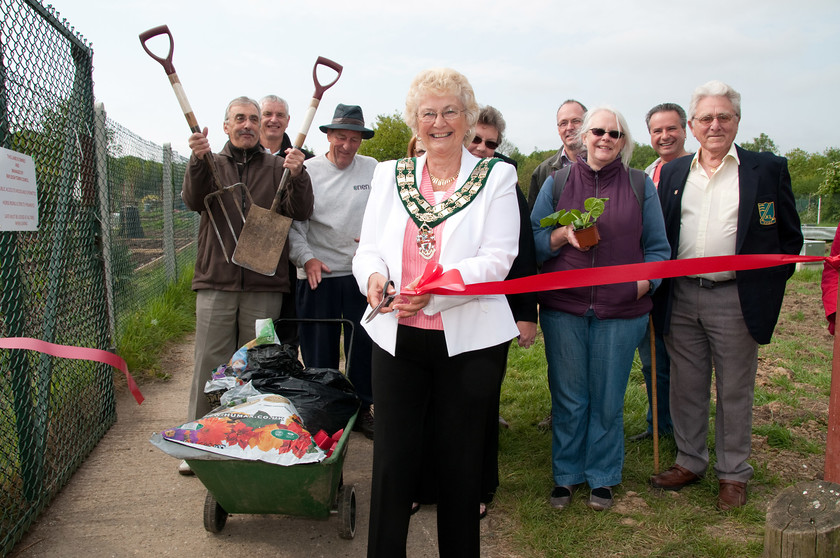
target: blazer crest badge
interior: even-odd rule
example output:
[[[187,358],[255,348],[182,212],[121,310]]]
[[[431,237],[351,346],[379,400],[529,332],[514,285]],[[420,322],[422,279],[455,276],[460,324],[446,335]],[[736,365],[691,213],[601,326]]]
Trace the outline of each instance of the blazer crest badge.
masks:
[[[758,203],[758,207],[761,225],[772,225],[776,223],[775,210],[775,206],[774,202],[762,202]]]

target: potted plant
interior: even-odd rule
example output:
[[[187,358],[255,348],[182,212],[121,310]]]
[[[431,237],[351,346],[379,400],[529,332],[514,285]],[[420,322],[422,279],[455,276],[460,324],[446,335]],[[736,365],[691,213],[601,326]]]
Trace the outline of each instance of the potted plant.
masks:
[[[572,225],[576,237],[581,248],[589,247],[597,244],[600,238],[595,221],[604,213],[605,203],[610,198],[602,198],[590,197],[584,201],[584,212],[576,209],[568,210],[562,209],[540,220],[540,225],[544,227],[558,225],[563,226]]]

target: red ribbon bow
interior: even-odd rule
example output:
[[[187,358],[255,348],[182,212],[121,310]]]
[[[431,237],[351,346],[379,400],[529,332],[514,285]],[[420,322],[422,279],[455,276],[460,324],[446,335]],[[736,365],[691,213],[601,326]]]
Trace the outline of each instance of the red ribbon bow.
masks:
[[[439,263],[429,262],[415,287],[402,290],[400,294],[411,295],[421,295],[437,289],[445,289],[449,291],[464,291],[466,287],[459,270],[454,268],[444,272],[442,267]]]

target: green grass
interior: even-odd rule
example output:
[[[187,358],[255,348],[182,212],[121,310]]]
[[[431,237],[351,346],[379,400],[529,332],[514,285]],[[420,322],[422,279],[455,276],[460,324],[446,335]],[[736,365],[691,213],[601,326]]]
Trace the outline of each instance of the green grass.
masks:
[[[512,347],[501,399],[501,414],[512,426],[500,432],[500,486],[491,511],[495,536],[510,555],[528,557],[567,557],[756,558],[762,555],[765,513],[769,501],[785,487],[801,479],[787,477],[760,460],[750,460],[756,472],[750,484],[750,499],[746,507],[723,514],[715,509],[718,485],[711,471],[702,481],[677,493],[653,491],[647,482],[654,470],[652,441],[626,444],[622,484],[616,489],[617,503],[611,511],[599,513],[585,507],[586,489],[577,493],[570,508],[560,513],[548,506],[548,497],[553,485],[551,471],[551,434],[535,427],[550,411],[544,351],[541,334],[531,349]],[[799,426],[825,418],[800,407],[807,398],[827,398],[830,385],[831,349],[811,339],[779,331],[772,344],[761,349],[761,357],[792,373],[772,375],[769,384],[757,388],[755,405],[778,404],[796,411],[788,421],[754,425],[754,435],[766,438],[772,450],[796,452],[801,456],[819,455],[825,447],[794,432]],[[120,354],[128,361],[131,371],[142,370],[151,376],[166,377],[161,371],[162,346],[194,328],[194,295],[189,288],[189,273],[150,306],[132,316],[131,326],[120,340]],[[646,428],[647,399],[638,359],[631,372],[625,399],[625,435],[635,434]],[[787,289],[818,301],[820,272],[808,270],[794,274]],[[672,439],[664,438],[659,443],[659,470],[664,470],[673,463],[677,449]],[[822,319],[818,311],[798,309],[787,312],[791,322],[799,324]],[[708,441],[712,465],[714,461],[714,411],[712,407]]]
[[[141,308],[131,313],[121,324],[121,332],[117,344],[118,353],[127,362],[129,370],[135,375],[167,379],[168,375],[163,369],[165,358],[162,351],[167,343],[176,340],[195,329],[195,294],[190,287],[193,275],[192,267],[185,266],[180,272],[178,281],[172,284],[160,295],[154,298]]]
[[[792,450],[804,454],[817,454],[825,451],[821,446],[807,439],[796,436],[786,427],[777,423],[760,425],[753,428],[753,432],[759,435],[766,436],[768,445],[775,448]]]
[[[587,487],[575,494],[572,506],[560,513],[548,506],[548,497],[553,485],[551,469],[551,434],[535,427],[550,411],[543,340],[540,335],[531,350],[512,346],[506,378],[502,387],[501,414],[512,426],[500,432],[500,485],[492,513],[502,515],[500,536],[506,541],[504,548],[516,556],[541,557],[703,557],[759,557],[763,551],[764,521],[768,503],[780,490],[802,479],[790,477],[760,460],[750,460],[756,472],[750,484],[750,498],[746,507],[723,514],[715,509],[718,486],[711,469],[714,462],[714,407],[712,403],[709,429],[710,471],[702,481],[677,493],[655,491],[649,487],[649,476],[654,473],[653,442],[626,443],[622,484],[616,488],[616,506],[608,512],[596,513],[585,506]],[[790,411],[783,422],[754,424],[754,434],[767,440],[771,450],[788,452],[805,457],[824,453],[824,444],[798,434],[800,427],[825,420],[802,406],[802,401],[827,397],[830,384],[831,350],[823,342],[791,329],[760,350],[761,358],[773,368],[779,367],[790,373],[770,374],[767,384],[756,388],[756,406],[772,403]],[[638,359],[631,373],[625,398],[624,435],[636,434],[646,428],[647,399]],[[795,274],[787,288],[819,304],[820,271],[806,270]],[[789,309],[785,315],[790,324],[809,324],[817,331],[824,326],[821,314],[810,307]],[[659,445],[659,471],[668,468],[675,459],[676,447],[672,438],[661,438]]]

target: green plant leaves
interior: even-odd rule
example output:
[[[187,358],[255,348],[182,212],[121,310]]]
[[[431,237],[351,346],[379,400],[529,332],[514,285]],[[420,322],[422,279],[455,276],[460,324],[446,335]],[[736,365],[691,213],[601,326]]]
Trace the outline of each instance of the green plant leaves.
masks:
[[[547,216],[540,220],[540,227],[557,226],[566,226],[572,224],[575,230],[585,228],[593,224],[603,213],[605,209],[605,203],[610,198],[598,198],[592,197],[586,199],[584,203],[584,213],[577,209],[568,210],[562,209]]]

